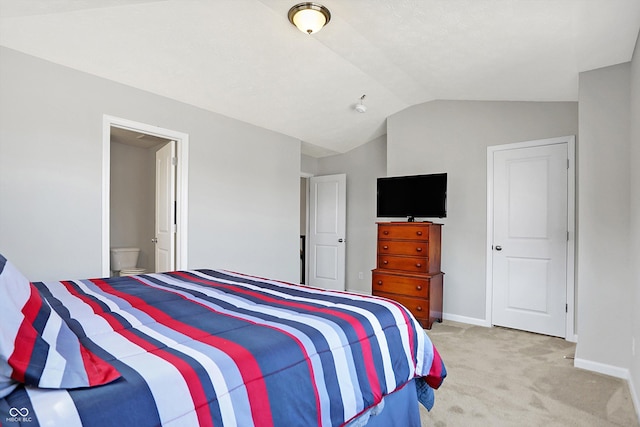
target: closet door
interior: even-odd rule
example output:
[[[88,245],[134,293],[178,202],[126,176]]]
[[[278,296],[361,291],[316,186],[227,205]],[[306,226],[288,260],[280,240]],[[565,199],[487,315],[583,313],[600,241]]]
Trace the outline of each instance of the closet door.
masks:
[[[493,295],[492,324],[561,337],[566,335],[568,216],[568,160],[567,143],[495,151],[493,159]]]
[[[308,259],[309,271],[309,285],[317,287],[338,290],[345,290],[346,218],[346,174],[310,177],[309,220],[309,255]]]

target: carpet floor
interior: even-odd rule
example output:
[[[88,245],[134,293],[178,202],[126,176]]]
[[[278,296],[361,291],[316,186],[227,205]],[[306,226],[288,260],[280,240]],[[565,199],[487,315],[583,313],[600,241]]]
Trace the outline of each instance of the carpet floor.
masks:
[[[627,381],[572,367],[575,345],[563,339],[498,327],[487,328],[448,321],[436,323],[428,333],[443,358],[448,374],[441,388],[436,391],[435,405],[430,413],[421,407],[421,420],[424,427],[464,427],[541,426],[550,427],[581,426],[616,426],[633,427],[639,425],[628,386]]]

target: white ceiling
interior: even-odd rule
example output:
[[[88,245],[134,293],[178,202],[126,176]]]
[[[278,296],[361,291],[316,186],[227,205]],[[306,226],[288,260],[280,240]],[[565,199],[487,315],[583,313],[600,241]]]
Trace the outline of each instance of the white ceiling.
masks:
[[[386,133],[386,117],[413,105],[437,99],[481,100],[577,101],[579,72],[630,61],[640,28],[640,0],[321,0],[333,15],[329,25],[311,37],[297,30],[287,21],[287,11],[297,0],[0,0],[0,45],[171,98],[295,137],[303,142],[303,153],[319,156],[347,151]],[[363,115],[353,110],[363,94],[368,111]]]

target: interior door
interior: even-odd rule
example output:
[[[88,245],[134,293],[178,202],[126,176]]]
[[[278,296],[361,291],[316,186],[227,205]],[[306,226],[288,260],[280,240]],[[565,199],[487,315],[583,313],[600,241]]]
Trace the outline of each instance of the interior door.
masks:
[[[320,176],[310,178],[309,215],[309,255],[308,259],[309,277],[309,285],[324,288],[338,290],[345,290],[346,220],[346,174],[341,174]]]
[[[155,258],[156,272],[175,271],[176,214],[176,141],[170,141],[156,152],[156,186],[155,229]]]
[[[501,150],[495,151],[493,155],[493,276],[492,324],[561,337],[566,336],[567,272],[568,147],[566,143],[558,144]]]

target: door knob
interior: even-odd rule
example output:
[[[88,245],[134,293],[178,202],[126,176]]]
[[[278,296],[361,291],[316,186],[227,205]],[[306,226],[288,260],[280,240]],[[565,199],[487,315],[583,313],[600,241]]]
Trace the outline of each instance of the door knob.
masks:
[[[502,247],[498,245],[499,246],[497,246],[494,248],[498,251],[501,251],[502,249]]]
[[[152,244],[153,243],[157,243],[158,241],[158,239],[154,237],[154,238],[151,239]]]
[[[338,241],[340,243],[344,242],[345,240],[346,239],[339,238]]]

